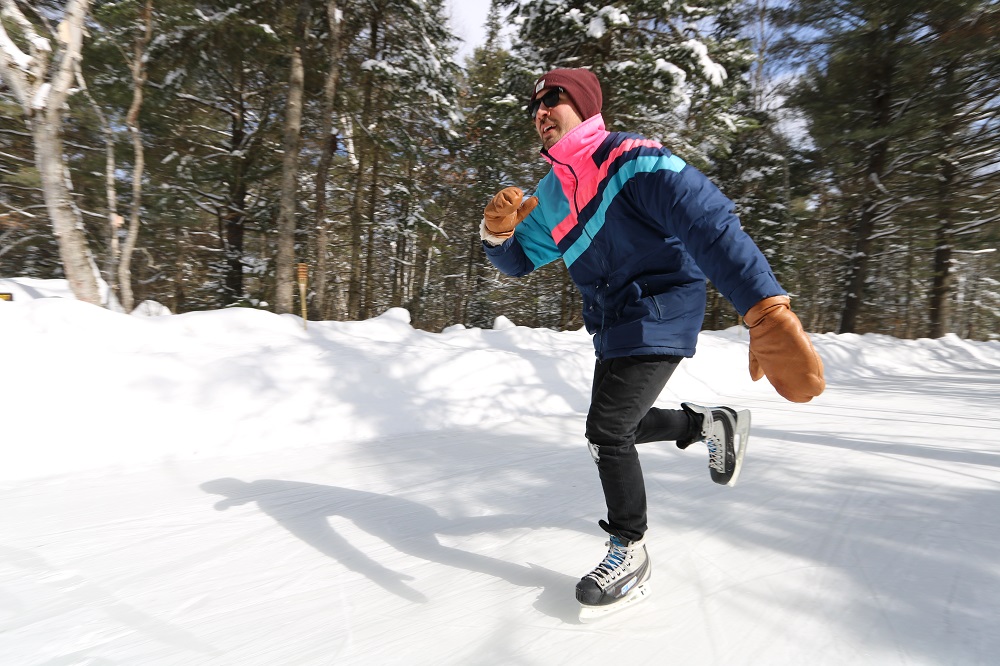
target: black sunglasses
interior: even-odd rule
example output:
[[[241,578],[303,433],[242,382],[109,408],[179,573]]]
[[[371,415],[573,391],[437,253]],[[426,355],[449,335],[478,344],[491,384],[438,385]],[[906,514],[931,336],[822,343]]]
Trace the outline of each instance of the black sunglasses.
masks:
[[[529,105],[528,110],[530,116],[533,120],[536,116],[541,104],[544,103],[547,108],[551,109],[560,103],[560,94],[566,92],[562,87],[557,87],[550,90],[540,98],[533,99]]]

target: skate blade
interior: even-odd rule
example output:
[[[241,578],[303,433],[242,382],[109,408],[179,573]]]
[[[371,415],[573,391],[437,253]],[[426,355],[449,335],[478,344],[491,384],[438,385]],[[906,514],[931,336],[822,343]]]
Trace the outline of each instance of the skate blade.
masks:
[[[599,606],[581,605],[579,618],[582,623],[585,623],[598,620],[620,611],[635,604],[649,596],[651,592],[650,584],[647,582],[639,585],[620,601],[609,605]]]
[[[735,485],[741,471],[748,441],[751,422],[751,413],[747,410],[737,412],[736,426],[734,434],[734,443],[736,450],[736,459],[734,467],[734,473],[726,485],[730,487]]]

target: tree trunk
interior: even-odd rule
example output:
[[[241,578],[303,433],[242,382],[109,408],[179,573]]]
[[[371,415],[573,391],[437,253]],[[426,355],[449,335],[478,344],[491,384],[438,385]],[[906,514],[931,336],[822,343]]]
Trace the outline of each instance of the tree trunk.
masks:
[[[854,231],[855,245],[849,259],[847,287],[841,318],[839,333],[854,333],[864,300],[866,286],[869,275],[869,261],[873,246],[873,234],[882,196],[880,185],[884,174],[889,146],[888,136],[874,138],[868,152],[868,159],[863,176],[862,195],[857,224]],[[869,69],[873,75],[869,85],[871,92],[872,129],[874,133],[885,132],[892,122],[892,88],[895,66],[892,54],[882,53]],[[888,40],[891,48],[897,29],[890,29]],[[877,53],[877,49],[886,47],[875,43],[870,52]],[[871,38],[878,41],[882,35],[875,33]]]
[[[241,106],[232,116],[229,163],[230,167],[226,206],[218,212],[219,220],[219,231],[225,262],[221,305],[224,307],[235,303],[244,296],[243,261],[246,215],[246,201],[248,194],[246,179],[248,157],[244,153],[246,137],[245,122],[245,109]]]
[[[349,286],[348,308],[351,317],[362,318],[363,306],[363,281],[361,257],[363,229],[362,196],[365,168],[365,158],[369,149],[373,151],[378,150],[365,135],[369,127],[373,104],[374,77],[371,70],[367,70],[364,77],[363,102],[362,115],[355,141],[358,159],[357,171],[354,187],[351,214],[351,274]],[[369,23],[369,41],[368,60],[375,59],[378,53],[381,19],[381,8],[375,8]]]
[[[410,205],[408,199],[403,202],[399,212],[399,222],[397,222],[395,233],[396,245],[390,273],[390,281],[391,287],[390,307],[402,307],[404,302],[406,267],[405,259],[407,247],[406,223],[410,215]],[[412,188],[414,179],[414,163],[412,159],[408,161],[407,176],[407,186]]]
[[[132,137],[134,160],[132,179],[132,198],[130,204],[129,226],[118,267],[118,281],[120,288],[122,306],[126,312],[131,312],[134,307],[134,300],[131,278],[131,260],[139,233],[144,161],[144,150],[138,117],[143,102],[144,88],[147,79],[146,62],[146,50],[152,38],[152,0],[147,0],[141,15],[144,28],[143,33],[135,42],[132,62],[133,98],[126,119],[126,124]]]
[[[89,250],[83,225],[81,213],[72,200],[69,172],[64,162],[60,111],[55,110],[50,114],[37,114],[32,121],[32,132],[34,141],[36,166],[40,175],[45,203],[58,244],[61,261],[70,287],[77,299],[97,305],[102,305],[97,282],[98,269]]]
[[[938,180],[935,242],[932,285],[929,302],[929,321],[928,336],[933,339],[941,337],[948,332],[949,318],[948,306],[952,279],[952,235],[954,228],[953,202],[956,198],[955,187],[957,176],[955,156],[954,136],[957,131],[957,115],[954,108],[953,88],[956,62],[952,61],[945,66],[939,94],[939,116],[944,122],[939,135],[943,143],[939,158],[940,166]]]
[[[855,245],[849,258],[848,277],[846,292],[841,317],[839,333],[855,333],[857,321],[863,301],[868,272],[869,257],[872,245],[872,234],[874,223],[874,204],[865,197],[862,203],[858,222],[854,229]]]
[[[940,338],[948,332],[948,302],[951,290],[952,237],[953,219],[949,197],[953,194],[951,190],[955,174],[954,164],[946,160],[939,185],[941,196],[938,203],[938,214],[933,261],[933,277],[929,305],[929,322],[928,337],[933,338]]]
[[[411,324],[418,329],[424,321],[424,306],[423,301],[429,285],[429,276],[431,267],[432,249],[429,242],[424,238],[418,237],[415,241],[413,252],[413,276],[412,295],[406,302],[406,309],[411,313]]]
[[[376,281],[373,277],[375,273],[375,268],[377,228],[377,197],[379,185],[379,169],[380,165],[379,154],[376,149],[373,159],[371,185],[369,193],[368,220],[368,245],[366,253],[364,299],[361,319],[366,319],[372,316],[375,311],[375,297],[374,290]]]
[[[245,183],[242,179],[231,184],[228,206],[220,212],[220,235],[222,239],[225,259],[225,267],[224,286],[221,304],[225,307],[238,301],[243,295],[243,254],[246,216],[244,210],[247,193]]]
[[[390,297],[390,307],[402,307],[404,295],[405,271],[405,257],[407,241],[405,233],[397,231],[394,251],[391,264],[390,279],[390,283],[392,286]]]
[[[186,251],[190,247],[188,231],[183,228],[177,227],[173,240],[177,251],[173,266],[174,274],[172,282],[174,288],[170,308],[173,313],[178,313],[186,304],[187,295],[185,289],[187,282],[185,274],[185,267],[187,260]]]
[[[302,58],[302,50],[309,8],[308,0],[301,0],[296,27],[296,43],[292,51],[283,145],[282,180],[278,221],[278,242],[276,262],[276,283],[275,312],[281,314],[293,312],[295,273],[295,240],[297,185],[304,82],[304,70]]]
[[[327,219],[326,187],[333,155],[336,150],[337,141],[333,126],[333,116],[336,97],[340,76],[340,62],[343,56],[341,35],[342,17],[336,0],[327,0],[326,6],[329,47],[328,51],[329,65],[324,85],[321,109],[321,126],[320,131],[321,151],[315,178],[315,208],[314,225],[316,233],[316,267],[314,283],[315,290],[314,311],[320,319],[325,318],[326,304],[330,224]]]
[[[348,318],[361,318],[362,300],[362,264],[361,260],[363,225],[361,206],[366,154],[364,143],[358,136],[359,140],[354,143],[358,146],[357,155],[358,161],[353,193],[351,213],[350,276],[348,287]]]
[[[123,222],[118,210],[116,183],[116,173],[115,140],[114,131],[110,125],[103,111],[91,94],[81,75],[79,80],[82,91],[87,97],[92,109],[100,124],[105,144],[105,195],[107,203],[108,239],[109,246],[103,275],[108,285],[110,294],[117,296],[119,291],[117,285],[117,264],[120,252],[118,234]]]
[[[473,305],[483,287],[483,278],[485,274],[485,268],[483,260],[482,242],[477,234],[469,234],[465,266],[465,277],[461,311],[460,316],[455,323],[460,323],[467,326],[473,325]]]

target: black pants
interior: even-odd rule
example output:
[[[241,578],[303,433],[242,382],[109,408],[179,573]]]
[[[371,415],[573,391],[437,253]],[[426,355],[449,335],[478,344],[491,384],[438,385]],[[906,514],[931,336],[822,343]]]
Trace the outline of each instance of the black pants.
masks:
[[[587,420],[586,435],[598,467],[608,509],[607,531],[630,541],[640,540],[647,528],[645,487],[635,444],[656,441],[673,441],[689,437],[698,425],[685,411],[653,408],[653,404],[681,360],[675,356],[636,356],[610,359],[596,362],[593,383],[592,400]]]

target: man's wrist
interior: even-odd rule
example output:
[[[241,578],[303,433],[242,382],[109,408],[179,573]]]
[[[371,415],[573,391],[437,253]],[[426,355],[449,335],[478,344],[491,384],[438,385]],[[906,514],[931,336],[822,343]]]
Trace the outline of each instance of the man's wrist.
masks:
[[[486,225],[485,218],[481,221],[480,232],[481,239],[490,245],[495,247],[501,245],[509,238],[512,233],[505,236],[499,236],[490,232]]]

